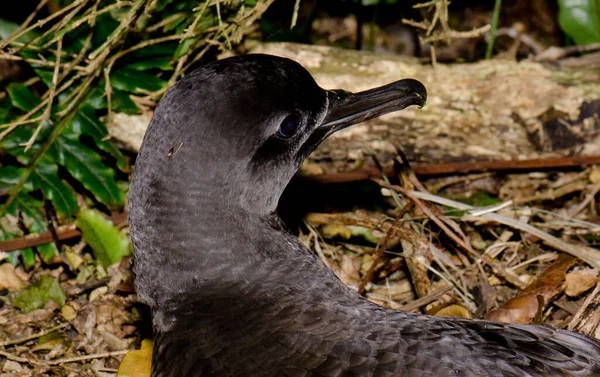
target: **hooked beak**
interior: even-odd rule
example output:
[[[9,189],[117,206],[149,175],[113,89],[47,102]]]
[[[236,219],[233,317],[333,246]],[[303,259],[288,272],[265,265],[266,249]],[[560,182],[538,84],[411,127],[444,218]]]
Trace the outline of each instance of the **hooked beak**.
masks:
[[[404,79],[384,86],[357,93],[352,93],[342,90],[327,90],[328,102],[327,113],[322,123],[318,128],[325,133],[325,137],[335,132],[350,126],[388,113],[401,110],[411,105],[425,106],[428,93],[422,83],[413,79]]]
[[[384,86],[357,93],[353,93],[342,90],[326,90],[328,105],[325,116],[321,124],[317,126],[301,148],[298,154],[299,161],[303,160],[325,139],[330,135],[340,130],[355,124],[395,111],[401,110],[411,105],[424,106],[426,102],[427,92],[424,86],[419,81],[412,79],[404,79]]]

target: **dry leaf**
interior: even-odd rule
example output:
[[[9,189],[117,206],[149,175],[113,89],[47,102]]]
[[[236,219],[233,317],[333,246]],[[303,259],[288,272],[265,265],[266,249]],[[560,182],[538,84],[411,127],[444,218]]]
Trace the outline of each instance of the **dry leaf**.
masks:
[[[68,321],[70,321],[76,318],[77,314],[76,310],[71,305],[67,304],[61,309],[61,314],[64,319]]]
[[[453,304],[445,307],[435,313],[435,316],[455,317],[458,318],[466,318],[470,319],[472,317],[467,309],[460,305]]]
[[[343,283],[347,285],[356,286],[360,282],[360,278],[359,271],[362,263],[362,259],[358,256],[347,254],[341,254],[341,258],[333,262],[331,267],[333,271]]]
[[[152,354],[152,341],[149,339],[142,340],[141,349],[128,352],[123,358],[120,365],[117,373],[117,377],[150,377]]]
[[[17,292],[24,288],[25,284],[18,276],[15,271],[15,268],[9,263],[0,264],[0,289],[6,289],[11,292]]]
[[[590,173],[589,177],[589,181],[594,184],[600,182],[600,169],[596,168],[593,168]]]
[[[558,259],[547,268],[538,278],[538,279],[521,291],[519,295],[506,302],[500,307],[487,313],[484,317],[487,320],[509,323],[527,324],[532,322],[536,315],[544,309],[539,307],[542,300],[545,306],[550,302],[562,291],[566,277],[566,272],[576,263],[577,259],[567,254],[561,254]]]
[[[339,237],[347,240],[351,238],[352,234],[351,229],[347,226],[335,224],[326,224],[321,227],[320,230],[323,237],[327,239],[337,237]]]
[[[589,268],[584,269],[575,270],[568,273],[566,277],[566,285],[565,292],[567,296],[572,297],[576,297],[580,295],[595,286],[598,281],[598,270]]]

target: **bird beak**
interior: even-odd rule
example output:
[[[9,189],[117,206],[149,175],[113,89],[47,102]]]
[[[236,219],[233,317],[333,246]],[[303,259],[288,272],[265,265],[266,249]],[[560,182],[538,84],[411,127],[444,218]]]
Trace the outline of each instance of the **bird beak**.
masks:
[[[319,127],[322,131],[326,131],[326,136],[352,125],[395,111],[401,110],[411,105],[417,105],[421,107],[425,105],[427,97],[427,92],[424,86],[419,81],[412,79],[404,79],[384,86],[357,93],[352,93],[342,90],[331,90],[327,91],[328,101],[328,106],[327,113],[322,123]]]

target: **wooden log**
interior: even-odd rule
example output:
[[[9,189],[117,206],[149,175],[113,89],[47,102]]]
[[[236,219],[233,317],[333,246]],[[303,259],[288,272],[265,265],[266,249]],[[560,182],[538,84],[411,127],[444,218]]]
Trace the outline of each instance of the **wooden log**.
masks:
[[[527,61],[517,62],[501,60],[492,60],[469,64],[438,65],[434,67],[420,64],[417,59],[338,49],[329,47],[282,43],[259,44],[251,51],[288,57],[297,61],[308,69],[322,87],[360,91],[408,77],[422,81],[428,89],[428,102],[423,109],[411,108],[357,125],[332,136],[315,151],[301,169],[301,175],[328,174],[360,170],[364,173],[355,176],[368,176],[375,169],[369,156],[375,154],[388,171],[397,155],[397,149],[401,149],[413,164],[455,164],[462,170],[474,171],[471,165],[481,163],[483,170],[505,165],[497,161],[558,159],[577,156],[584,166],[588,155],[593,164],[600,155],[600,72],[596,70],[566,70],[555,66]],[[150,114],[131,117],[117,113],[109,127],[114,138],[131,150],[138,150]],[[496,161],[491,164],[484,161]]]

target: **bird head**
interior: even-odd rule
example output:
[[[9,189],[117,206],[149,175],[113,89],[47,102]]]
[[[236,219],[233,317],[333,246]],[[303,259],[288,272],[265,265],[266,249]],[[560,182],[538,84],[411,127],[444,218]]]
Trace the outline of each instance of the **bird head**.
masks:
[[[299,64],[289,59],[259,54],[252,54],[220,60],[200,67],[175,84],[160,101],[148,129],[139,155],[133,182],[135,190],[136,175],[145,177],[141,189],[145,192],[154,185],[165,195],[183,192],[182,186],[196,199],[209,192],[211,201],[241,208],[255,215],[267,215],[274,211],[282,192],[304,159],[329,135],[348,126],[412,105],[424,106],[427,91],[420,82],[410,79],[400,80],[385,86],[354,94],[343,90],[325,90],[318,86],[308,71]]]

